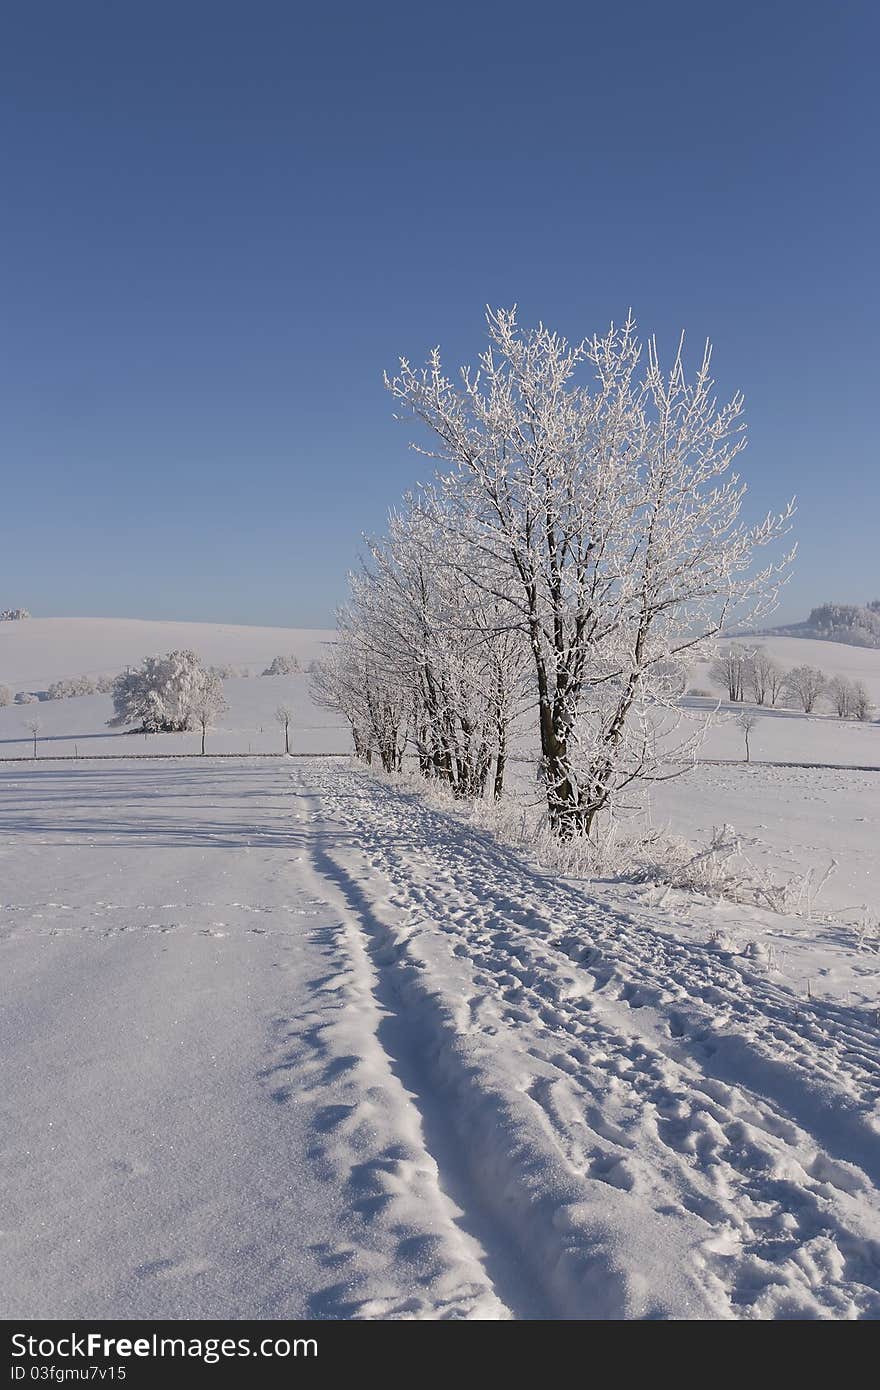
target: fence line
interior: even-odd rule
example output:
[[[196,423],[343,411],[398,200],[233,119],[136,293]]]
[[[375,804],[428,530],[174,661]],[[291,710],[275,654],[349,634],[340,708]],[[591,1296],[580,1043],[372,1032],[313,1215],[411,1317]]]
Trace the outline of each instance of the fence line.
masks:
[[[196,759],[200,761],[215,759],[244,759],[253,758],[272,759],[295,758],[348,758],[353,755],[349,752],[333,752],[307,751],[292,753],[254,751],[256,752],[155,753],[102,754],[98,753],[70,754],[47,754],[0,756],[0,762],[30,763],[48,761],[76,761],[115,760],[120,761],[143,760],[181,760]]]

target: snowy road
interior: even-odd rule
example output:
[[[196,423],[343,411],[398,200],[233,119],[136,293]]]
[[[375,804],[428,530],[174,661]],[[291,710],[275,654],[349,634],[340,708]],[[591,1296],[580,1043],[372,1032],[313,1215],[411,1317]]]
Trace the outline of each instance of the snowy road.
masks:
[[[3,981],[0,1146],[4,1189],[0,1310],[5,1317],[79,1317],[504,1316],[470,1238],[459,1229],[421,1138],[419,1118],[376,1038],[377,1012],[360,944],[311,871],[288,774],[280,765],[154,767],[132,764],[109,769],[42,769],[3,778],[0,790],[0,967]]]
[[[339,765],[194,764],[25,769],[0,776],[0,966],[3,972],[3,1225],[0,1294],[4,1316],[633,1317],[877,1317],[880,1313],[880,1066],[876,1017],[863,1007],[799,999],[742,959],[674,935],[661,908],[628,908],[534,873],[512,854],[409,795]]]

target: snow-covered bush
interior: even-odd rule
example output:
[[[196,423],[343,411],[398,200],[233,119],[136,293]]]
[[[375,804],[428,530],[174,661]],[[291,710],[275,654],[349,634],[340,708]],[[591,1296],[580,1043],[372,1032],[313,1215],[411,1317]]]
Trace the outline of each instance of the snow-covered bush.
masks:
[[[249,668],[243,668],[228,664],[221,664],[217,665],[213,665],[208,669],[222,680],[242,678],[248,677],[250,674]]]
[[[173,732],[191,729],[198,723],[205,729],[213,716],[225,708],[221,680],[205,667],[193,651],[183,650],[160,656],[146,658],[141,667],[127,670],[115,679],[112,691],[115,715],[108,723],[113,727],[136,725],[148,732]]]
[[[657,842],[661,851],[655,863],[644,865],[640,874],[645,880],[659,883],[675,889],[762,908],[779,914],[812,917],[817,897],[838,866],[833,859],[822,873],[814,868],[804,873],[794,873],[783,879],[773,878],[768,870],[758,868],[746,856],[741,839],[731,825],[714,828],[709,843],[697,850],[681,837],[661,837]]]
[[[85,676],[56,681],[48,686],[47,699],[53,700],[73,698],[96,693],[97,689],[96,683],[91,677]]]
[[[5,685],[0,685],[0,707],[8,706],[12,703],[13,695],[11,688]]]
[[[291,675],[301,671],[300,662],[295,654],[275,656],[271,663],[261,674],[265,676]]]

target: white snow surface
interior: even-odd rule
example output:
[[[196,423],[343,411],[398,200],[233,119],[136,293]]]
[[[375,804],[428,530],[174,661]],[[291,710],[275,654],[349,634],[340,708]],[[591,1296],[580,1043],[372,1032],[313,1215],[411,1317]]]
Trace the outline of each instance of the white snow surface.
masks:
[[[836,997],[808,997],[792,970],[770,962],[754,935],[770,923],[684,898],[662,905],[648,893],[560,881],[404,789],[335,761],[8,763],[0,771],[0,958],[4,975],[2,1159],[8,1194],[0,1263],[0,1298],[5,1316],[473,1318],[876,1318],[880,1312],[880,1079],[876,951],[851,948]],[[817,964],[849,948],[778,917],[774,927]]]
[[[335,760],[197,759],[198,734],[141,736],[107,728],[108,695],[0,708],[0,758],[22,758],[33,749],[25,719],[39,718],[39,761],[0,762],[0,968],[2,975],[0,1144],[7,1197],[0,1247],[0,1314],[8,1317],[629,1318],[876,1318],[880,1312],[880,864],[880,770],[880,739],[880,724],[762,712],[746,768],[734,710],[722,712],[702,751],[712,762],[652,788],[640,818],[703,845],[716,825],[733,824],[751,861],[775,879],[837,865],[808,920],[646,885],[565,882],[409,790]],[[105,673],[175,647],[193,647],[208,662],[262,670],[279,653],[319,658],[332,632],[100,620],[36,619],[0,625],[0,683],[38,690],[63,677]],[[279,753],[278,704],[293,705],[293,751],[337,755],[350,747],[346,727],[311,701],[307,675],[225,680],[228,709],[208,733],[208,753]],[[761,641],[784,666],[806,661],[865,682],[880,705],[880,651],[770,637]],[[516,796],[535,800],[534,766],[513,760],[508,776]],[[131,753],[180,753],[168,762],[133,759]]]
[[[0,682],[16,690],[45,688],[53,681],[79,675],[116,674],[128,665],[139,665],[145,657],[182,649],[193,649],[207,665],[225,663],[251,667],[256,672],[266,668],[274,656],[295,653],[303,665],[319,657],[336,634],[330,630],[249,626],[213,623],[109,618],[34,618],[26,620],[0,623]]]

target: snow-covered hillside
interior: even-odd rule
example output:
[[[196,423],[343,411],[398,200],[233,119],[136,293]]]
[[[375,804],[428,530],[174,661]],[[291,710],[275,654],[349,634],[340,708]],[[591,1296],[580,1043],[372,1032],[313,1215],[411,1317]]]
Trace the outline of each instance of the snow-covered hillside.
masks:
[[[303,668],[323,654],[335,635],[327,630],[248,627],[205,623],[173,623],[110,619],[34,619],[27,622],[0,624],[0,684],[18,690],[45,690],[52,681],[87,674],[116,673],[128,664],[140,664],[145,656],[190,647],[207,663],[251,670],[251,678],[233,677],[223,682],[227,708],[207,737],[212,752],[278,752],[284,745],[274,713],[281,703],[293,707],[292,746],[295,751],[339,752],[348,750],[351,742],[337,715],[313,705],[306,672],[264,678],[260,674],[277,655],[295,655]],[[0,707],[0,757],[21,755],[29,749],[27,720],[40,719],[39,752],[58,756],[158,752],[197,753],[201,739],[194,733],[152,735],[147,738],[107,727],[114,710],[109,695],[93,695],[61,700],[43,700],[37,705]]]
[[[838,676],[864,683],[880,713],[880,650],[856,647],[837,642],[770,635],[735,639],[738,644],[749,649],[759,646],[782,667],[787,670],[800,665],[810,665],[819,668],[830,678]],[[689,674],[689,685],[709,689],[721,696],[727,693],[709,677],[707,663],[696,663]]]
[[[179,649],[193,649],[207,665],[224,663],[253,668],[253,674],[265,669],[276,655],[295,653],[303,665],[319,657],[334,634],[329,630],[246,626],[209,623],[90,618],[34,618],[27,621],[0,623],[0,684],[15,689],[44,689],[53,681],[79,675],[115,674],[126,666],[139,664],[145,657]]]

